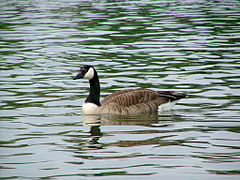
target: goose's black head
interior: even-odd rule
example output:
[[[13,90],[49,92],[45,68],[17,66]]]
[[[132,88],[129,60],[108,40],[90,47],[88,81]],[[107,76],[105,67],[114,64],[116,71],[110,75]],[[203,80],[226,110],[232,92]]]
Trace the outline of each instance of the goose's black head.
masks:
[[[91,80],[94,76],[96,72],[96,71],[93,66],[87,65],[85,65],[80,68],[80,72],[74,77],[73,76],[73,80],[80,79],[86,79]]]
[[[80,68],[80,72],[74,77],[73,76],[73,80],[78,79],[83,79],[81,78],[87,79],[89,80],[90,88],[90,92],[86,100],[85,99],[85,103],[92,103],[98,106],[101,106],[100,101],[100,87],[98,75],[94,67],[93,66],[85,65]],[[93,107],[92,105],[91,107]]]

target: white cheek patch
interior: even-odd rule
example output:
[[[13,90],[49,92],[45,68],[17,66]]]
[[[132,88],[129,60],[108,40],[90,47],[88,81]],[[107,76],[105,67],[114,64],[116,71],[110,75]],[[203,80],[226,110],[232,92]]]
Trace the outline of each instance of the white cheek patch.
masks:
[[[90,68],[89,69],[85,75],[84,76],[85,79],[91,80],[94,76],[94,69],[92,67]]]

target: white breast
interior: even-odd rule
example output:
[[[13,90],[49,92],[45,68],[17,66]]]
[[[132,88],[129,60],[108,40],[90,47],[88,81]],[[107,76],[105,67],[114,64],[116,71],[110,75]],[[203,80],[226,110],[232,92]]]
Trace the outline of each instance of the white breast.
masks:
[[[98,110],[100,107],[93,103],[83,103],[82,108],[82,113],[85,114],[98,114]]]

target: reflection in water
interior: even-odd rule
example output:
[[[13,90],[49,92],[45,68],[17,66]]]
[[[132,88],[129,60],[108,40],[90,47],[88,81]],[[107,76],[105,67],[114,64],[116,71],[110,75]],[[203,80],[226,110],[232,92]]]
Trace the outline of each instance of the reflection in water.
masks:
[[[89,148],[91,148],[95,147],[96,149],[100,149],[102,148],[101,144],[99,147],[99,142],[98,142],[99,140],[102,136],[101,129],[100,131],[100,126],[91,126],[90,131],[90,135],[92,139],[89,141],[89,146],[90,144]]]
[[[174,118],[175,119],[180,118],[180,117],[173,114],[170,111],[168,112],[163,113],[160,115],[156,113],[147,114],[137,115],[83,115],[83,122],[84,124],[89,126],[100,125],[136,125],[154,127],[155,125],[153,124],[157,124],[162,121],[164,122],[166,121],[170,121]]]
[[[135,115],[83,115],[83,119],[84,125],[90,127],[90,131],[89,131],[91,139],[89,142],[92,144],[88,148],[92,148],[93,144],[97,144],[97,148],[99,148],[99,140],[103,135],[103,133],[101,133],[101,126],[112,126],[129,125],[134,126],[134,125],[159,128],[166,128],[171,125],[171,121],[177,121],[181,120],[180,116],[173,115],[170,111],[168,113],[160,115],[156,113],[151,114]],[[104,146],[115,146],[124,147],[137,146],[155,144],[169,144],[168,142],[164,143],[164,142],[160,143],[160,138],[152,138],[154,139],[149,139],[137,141],[120,141],[116,143],[104,144]],[[155,130],[151,129],[149,130],[144,130],[131,132],[130,130],[129,133],[140,134],[164,133],[168,131],[159,129]],[[112,134],[116,133],[119,133],[119,130],[118,130],[114,132],[108,132]],[[108,134],[104,133],[104,137]],[[164,121],[164,124],[159,123]],[[179,144],[176,142],[172,144]],[[127,134],[128,132],[123,132]]]

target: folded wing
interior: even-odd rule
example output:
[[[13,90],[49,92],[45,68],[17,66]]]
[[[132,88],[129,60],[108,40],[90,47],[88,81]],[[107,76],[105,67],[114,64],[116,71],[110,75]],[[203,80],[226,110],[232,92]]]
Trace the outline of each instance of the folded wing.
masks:
[[[170,102],[175,101],[184,97],[186,96],[183,94],[175,94],[175,92],[171,91],[155,91],[148,89],[130,89],[126,90],[118,91],[106,97],[101,103],[101,112],[103,113],[120,114],[129,114],[144,113],[157,112],[159,106],[162,104]]]

